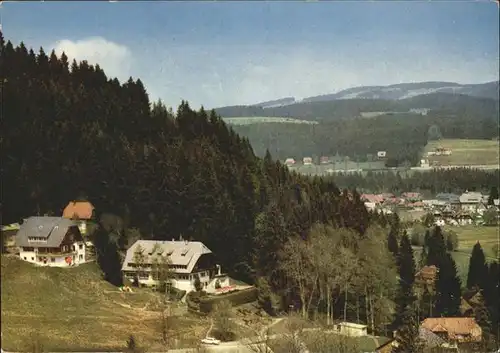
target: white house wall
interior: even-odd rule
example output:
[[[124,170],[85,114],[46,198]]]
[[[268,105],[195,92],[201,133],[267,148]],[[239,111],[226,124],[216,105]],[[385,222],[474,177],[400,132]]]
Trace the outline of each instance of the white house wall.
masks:
[[[47,254],[34,252],[35,251],[20,251],[19,255],[20,259],[40,266],[57,267],[71,267],[65,260],[66,257],[71,255],[52,256],[48,256]],[[85,263],[85,244],[81,242],[77,242],[72,245],[75,247],[75,253],[70,256],[73,258],[74,255],[74,265]],[[48,258],[46,263],[39,258]]]
[[[203,271],[199,273],[187,274],[176,274],[176,277],[182,276],[187,278],[175,278],[171,280],[172,286],[177,289],[183,291],[189,292],[195,290],[195,278],[199,275],[202,286],[206,290],[209,285],[210,281],[209,275],[208,271]],[[158,285],[158,281],[154,279],[149,272],[147,277],[139,277],[139,283],[146,286],[154,286]],[[129,280],[132,284],[134,281],[134,275],[126,275],[125,278]]]

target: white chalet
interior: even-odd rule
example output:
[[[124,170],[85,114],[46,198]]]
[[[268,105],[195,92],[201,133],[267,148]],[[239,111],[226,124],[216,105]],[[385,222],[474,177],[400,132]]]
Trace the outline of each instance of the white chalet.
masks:
[[[25,220],[20,226],[20,228],[15,237],[16,246],[19,247],[19,255],[22,260],[41,266],[66,267],[78,265],[85,262],[85,255],[86,247],[76,221],[59,217],[45,217],[31,217]]]
[[[477,211],[479,207],[483,206],[482,199],[483,201],[483,196],[481,193],[477,192],[464,192],[459,198],[462,210],[464,211],[475,212]]]
[[[122,271],[125,278],[133,282],[137,274],[139,284],[153,287],[158,284],[158,279],[153,269],[153,265],[155,258],[168,257],[168,266],[172,274],[171,285],[178,290],[183,290],[189,292],[195,290],[194,282],[198,276],[204,289],[206,292],[214,292],[217,287],[225,287],[229,285],[229,277],[220,271],[220,266],[216,264],[214,254],[203,243],[194,241],[175,240],[169,241],[137,240],[127,251],[126,256],[122,266]],[[142,248],[144,263],[139,265],[135,263],[137,256],[134,254]]]

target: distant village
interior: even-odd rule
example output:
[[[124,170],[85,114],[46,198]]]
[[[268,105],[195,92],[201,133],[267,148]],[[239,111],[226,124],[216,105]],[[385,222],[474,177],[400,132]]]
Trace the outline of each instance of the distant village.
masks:
[[[496,215],[497,218],[500,213],[500,199],[493,199],[493,205],[488,205],[488,201],[489,195],[485,195],[479,192],[471,192],[467,191],[459,195],[448,193],[440,193],[429,199],[424,198],[421,193],[415,192],[405,192],[398,196],[391,193],[375,194],[362,194],[361,198],[368,210],[381,212],[388,214],[396,212],[403,211],[410,217],[409,221],[415,221],[420,219],[426,214],[433,214],[435,221],[435,225],[442,226],[446,225],[457,226],[469,225],[473,224],[478,225],[482,225],[486,223],[484,217],[487,210],[491,209]]]
[[[337,154],[334,156],[314,156],[316,157],[307,156],[300,159],[296,159],[292,157],[286,158],[282,163],[289,168],[303,174],[316,175],[329,175],[337,173],[357,173],[369,171],[386,171],[392,169],[400,169],[402,168],[388,168],[385,163],[390,156],[387,151],[377,151],[376,153],[367,155],[365,161],[353,161],[350,157]],[[439,156],[448,156],[452,155],[452,150],[446,148],[438,147],[431,151],[427,152],[416,166],[408,166],[402,169],[408,169],[416,171],[424,171],[436,169],[464,168],[487,169],[493,168],[498,169],[498,166],[484,165],[476,165],[472,166],[464,165],[443,165],[435,161],[429,161],[428,157]]]

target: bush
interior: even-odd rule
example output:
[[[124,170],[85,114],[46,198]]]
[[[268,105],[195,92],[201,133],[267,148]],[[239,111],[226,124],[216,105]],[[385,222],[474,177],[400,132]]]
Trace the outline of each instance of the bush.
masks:
[[[211,312],[213,307],[222,300],[226,300],[230,302],[234,306],[236,306],[256,301],[258,294],[257,288],[253,287],[226,294],[222,294],[215,297],[213,296],[208,297],[204,298],[200,298],[199,306],[201,311],[207,313]]]
[[[213,310],[213,317],[216,328],[214,331],[215,336],[222,341],[231,341],[235,339],[234,326],[233,322],[231,320],[233,316],[232,305],[230,301],[226,300],[222,300],[214,305]]]
[[[413,232],[412,232],[410,240],[412,246],[421,246],[425,245],[425,235],[421,233]]]
[[[270,315],[275,315],[280,306],[279,299],[272,291],[268,282],[264,277],[259,277],[256,282],[257,287],[258,291],[258,298],[257,298],[259,306]]]
[[[420,224],[418,224],[413,227],[412,227],[410,239],[412,245],[415,246],[421,246],[425,245],[425,235],[427,228]]]
[[[197,275],[196,276],[194,283],[195,288],[197,292],[201,291],[203,288],[203,286],[201,282],[200,277],[201,276]]]
[[[451,231],[445,231],[443,235],[445,239],[447,251],[455,251],[458,249],[459,243],[458,236],[455,232]]]
[[[495,244],[494,246],[493,244],[491,251],[492,249],[492,253],[495,258],[497,258],[499,249],[499,244]]]
[[[126,343],[126,350],[124,350],[128,353],[144,353],[144,349],[140,348],[137,343],[135,337],[132,335],[130,335]]]
[[[187,293],[186,300],[189,309],[190,308],[195,310],[199,310],[201,297],[202,298],[208,295],[207,294],[207,293],[203,291],[198,292],[194,291]]]
[[[186,291],[182,290],[180,290],[172,286],[169,286],[167,293],[172,299],[178,301],[182,299],[182,298],[186,293]]]

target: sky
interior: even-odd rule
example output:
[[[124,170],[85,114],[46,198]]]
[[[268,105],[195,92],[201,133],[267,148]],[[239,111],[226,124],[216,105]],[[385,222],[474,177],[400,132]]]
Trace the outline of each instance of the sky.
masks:
[[[499,6],[493,2],[427,2],[409,1],[331,1],[327,2],[275,1],[210,1],[90,2],[4,2],[1,11],[2,28],[5,39],[17,44],[22,41],[29,47],[37,49],[42,46],[47,53],[54,48],[59,55],[63,50],[68,57],[99,64],[109,77],[116,77],[123,82],[131,76],[142,80],[152,100],[161,100],[174,108],[184,99],[194,108],[211,108],[228,105],[243,105],[292,96],[298,99],[363,85],[382,85],[411,82],[442,81],[465,83],[482,83],[499,79]]]

